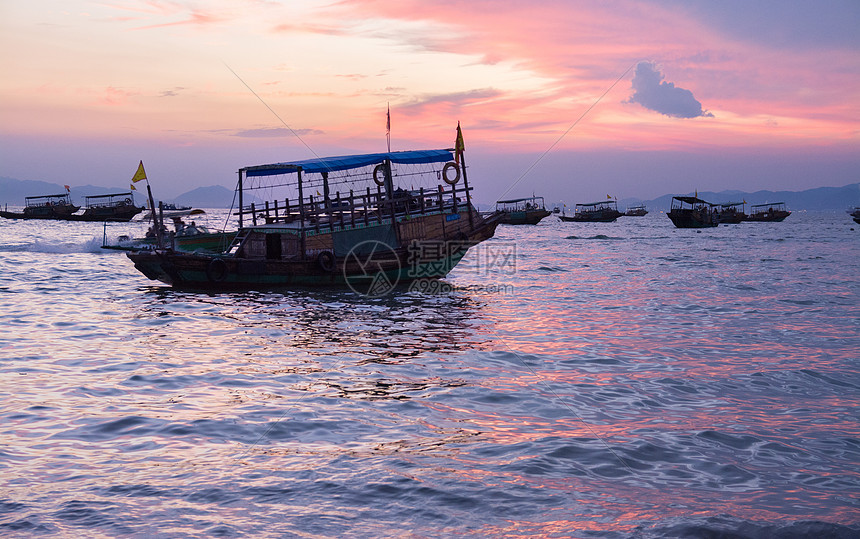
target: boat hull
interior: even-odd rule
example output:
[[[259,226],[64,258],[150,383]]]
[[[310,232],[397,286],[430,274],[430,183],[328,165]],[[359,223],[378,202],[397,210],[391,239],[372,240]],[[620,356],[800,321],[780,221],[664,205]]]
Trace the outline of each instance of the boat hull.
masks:
[[[789,216],[791,212],[787,211],[777,211],[773,212],[759,214],[752,214],[745,217],[744,221],[761,222],[780,222],[784,220]]]
[[[0,211],[0,217],[11,219],[34,220],[71,220],[72,213],[80,208],[78,207],[74,207],[68,211],[58,211],[54,210],[48,211],[12,212],[6,211]]]
[[[35,219],[48,220],[95,222],[113,221],[122,222],[129,221],[144,209],[134,207],[129,209],[117,212],[94,212],[79,214],[53,213],[40,214],[0,211],[0,217],[11,219],[18,219],[31,220]]]
[[[337,248],[318,250],[303,257],[285,258],[234,255],[230,252],[216,254],[188,253],[171,250],[127,252],[137,269],[150,279],[160,281],[177,288],[207,289],[215,290],[320,286],[339,287],[348,286],[355,290],[370,291],[420,279],[435,279],[443,277],[460,261],[470,247],[492,237],[499,222],[499,214],[485,219],[472,210],[471,225],[468,210],[458,214],[415,217],[399,223],[398,237],[405,238],[392,246],[382,241],[356,240],[353,244],[341,245]],[[456,223],[441,234],[409,238],[408,230],[427,230],[440,222]],[[326,242],[326,234],[320,234],[315,241]],[[375,243],[369,252],[361,246]]]
[[[552,213],[544,209],[537,211],[516,211],[504,212],[500,220],[500,224],[519,225],[534,225],[539,223],[544,218],[550,215]]]
[[[747,219],[745,214],[741,213],[717,213],[717,220],[719,224],[737,224],[742,222]]]
[[[606,212],[604,213],[591,215],[585,214],[570,216],[560,215],[559,217],[562,221],[569,222],[598,222],[605,223],[617,221],[617,218],[623,215],[619,212]]]
[[[666,214],[677,228],[706,228],[715,227],[719,224],[713,213],[697,210],[682,210],[674,209]]]

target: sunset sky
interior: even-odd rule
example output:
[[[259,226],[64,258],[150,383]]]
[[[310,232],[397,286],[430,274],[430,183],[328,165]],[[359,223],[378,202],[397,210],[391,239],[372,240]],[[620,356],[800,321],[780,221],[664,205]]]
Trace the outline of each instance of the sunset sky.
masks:
[[[392,150],[452,147],[458,120],[463,128],[470,179],[478,202],[535,194],[571,204],[613,196],[647,198],[695,190],[795,190],[860,182],[860,4],[857,0],[689,0],[534,1],[486,0],[383,1],[165,0],[131,1],[34,0],[26,2],[0,1],[0,176],[73,185],[126,186],[142,158],[157,197],[168,199],[197,187],[219,184],[232,189],[240,166],[332,155],[384,151],[386,106],[391,108]]]

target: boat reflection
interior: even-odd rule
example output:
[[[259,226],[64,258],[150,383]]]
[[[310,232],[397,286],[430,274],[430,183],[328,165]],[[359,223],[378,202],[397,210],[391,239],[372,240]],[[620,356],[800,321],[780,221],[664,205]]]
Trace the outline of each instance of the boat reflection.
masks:
[[[277,292],[245,292],[218,294],[198,293],[151,287],[140,305],[142,316],[160,319],[160,323],[179,323],[186,335],[196,332],[216,350],[229,348],[233,339],[248,339],[248,333],[258,336],[260,353],[254,360],[277,357],[319,362],[326,368],[335,359],[355,366],[366,363],[397,364],[428,354],[451,354],[484,347],[490,337],[481,333],[483,303],[466,290],[447,286],[440,294],[423,294],[402,289],[376,299],[352,292],[312,289]]]

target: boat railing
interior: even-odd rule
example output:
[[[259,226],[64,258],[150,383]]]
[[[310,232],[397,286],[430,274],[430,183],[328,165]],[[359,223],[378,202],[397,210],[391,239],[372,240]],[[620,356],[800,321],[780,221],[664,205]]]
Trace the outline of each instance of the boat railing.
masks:
[[[241,217],[249,217],[253,227],[265,224],[286,224],[307,230],[317,230],[339,226],[365,226],[403,217],[451,211],[456,212],[462,207],[466,207],[466,187],[452,186],[448,189],[440,185],[435,189],[422,188],[415,190],[395,189],[389,198],[380,185],[374,191],[368,186],[364,192],[357,193],[353,190],[343,195],[338,191],[332,196],[307,196],[303,203],[288,198],[281,200],[267,201],[262,204],[251,203],[233,214]]]

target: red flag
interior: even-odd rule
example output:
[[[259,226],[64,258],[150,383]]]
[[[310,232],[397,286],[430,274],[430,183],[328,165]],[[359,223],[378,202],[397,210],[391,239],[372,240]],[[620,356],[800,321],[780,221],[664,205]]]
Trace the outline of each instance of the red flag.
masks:
[[[390,103],[387,107],[386,133],[387,148],[389,152],[391,151],[390,140]]]

